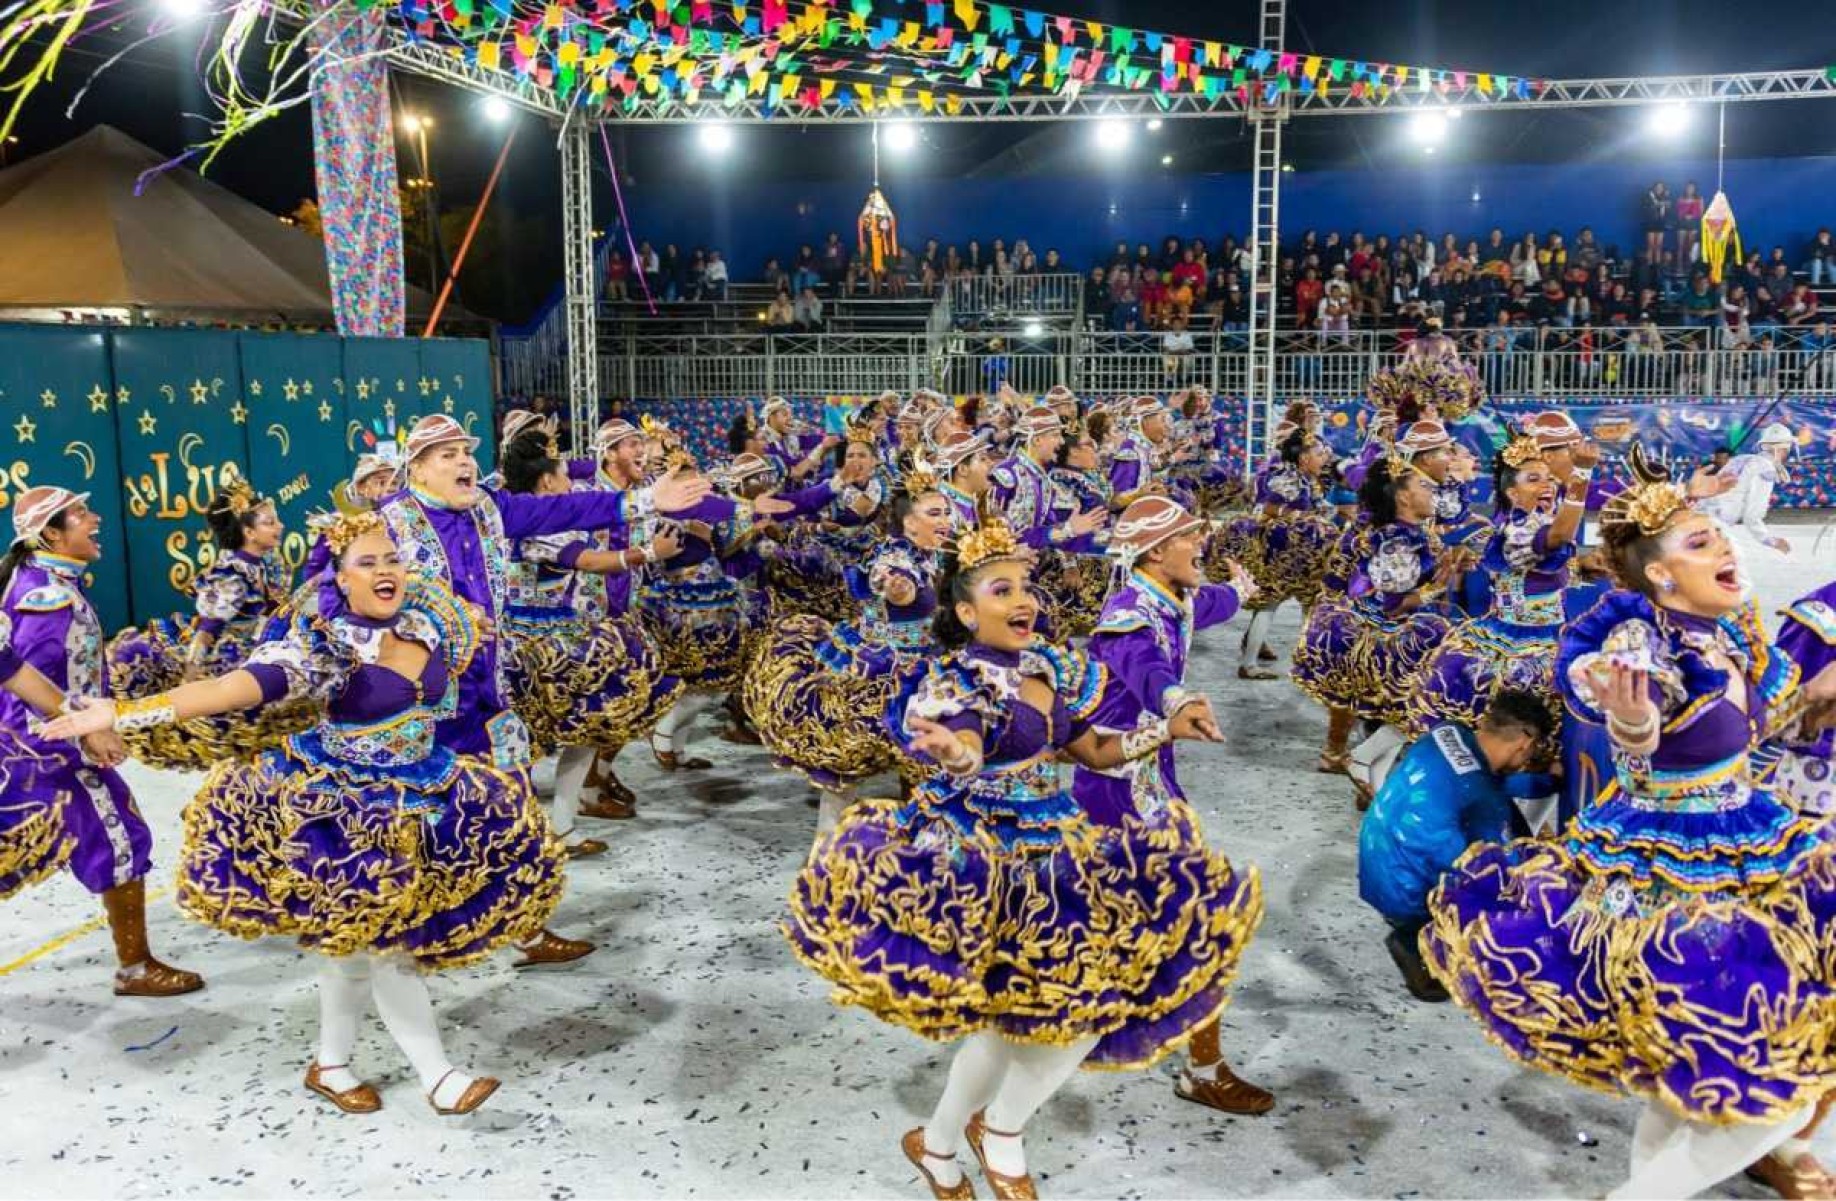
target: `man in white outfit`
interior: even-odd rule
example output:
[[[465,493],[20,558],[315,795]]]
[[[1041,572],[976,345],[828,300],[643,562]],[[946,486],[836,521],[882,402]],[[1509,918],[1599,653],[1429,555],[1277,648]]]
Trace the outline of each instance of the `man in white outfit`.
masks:
[[[1758,454],[1743,454],[1735,457],[1719,472],[1722,480],[1731,480],[1728,490],[1703,502],[1703,507],[1732,530],[1743,527],[1759,543],[1783,554],[1789,554],[1792,548],[1787,539],[1770,531],[1766,522],[1775,487],[1790,478],[1784,465],[1797,445],[1796,435],[1783,423],[1771,423],[1761,432]]]

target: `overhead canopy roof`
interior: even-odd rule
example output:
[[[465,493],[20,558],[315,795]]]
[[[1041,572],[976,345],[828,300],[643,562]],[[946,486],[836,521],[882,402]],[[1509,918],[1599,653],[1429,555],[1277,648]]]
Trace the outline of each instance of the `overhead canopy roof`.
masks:
[[[331,315],[329,276],[321,241],[311,232],[282,222],[277,216],[182,166],[148,177],[140,196],[134,191],[144,172],[165,162],[164,156],[110,126],[98,126],[79,138],[0,173],[0,307],[71,310],[128,308],[181,317],[265,313],[297,318]],[[425,313],[430,306],[424,290],[408,289],[408,309]]]

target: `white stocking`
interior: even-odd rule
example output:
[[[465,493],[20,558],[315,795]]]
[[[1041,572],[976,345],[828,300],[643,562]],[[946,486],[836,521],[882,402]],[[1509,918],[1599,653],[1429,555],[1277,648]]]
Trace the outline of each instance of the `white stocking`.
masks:
[[[470,1076],[455,1070],[445,1052],[425,982],[411,964],[396,956],[378,956],[373,959],[372,988],[378,1011],[390,1033],[411,1064],[424,1091],[434,1094],[435,1103],[451,1106],[471,1083]]]
[[[1383,774],[1385,776],[1404,745],[1403,736],[1391,726],[1383,725],[1352,750],[1348,773],[1354,780],[1367,784],[1374,792],[1381,786]]]
[[[1016,1045],[1011,1050],[1012,1062],[992,1101],[986,1107],[984,1119],[989,1131],[984,1140],[984,1151],[990,1169],[1005,1176],[1025,1175],[1027,1168],[1021,1133],[1039,1108],[1069,1079],[1099,1041],[1094,1035],[1067,1046]],[[994,1130],[1006,1132],[1011,1137],[995,1134]]]
[[[679,755],[683,753],[686,747],[688,734],[696,716],[706,707],[712,698],[702,694],[684,694],[671,709],[658,722],[652,735],[653,748]]]
[[[349,1091],[363,1082],[350,1067],[359,1022],[363,1015],[370,974],[368,957],[358,955],[347,957],[322,957],[318,972],[321,1019],[316,1061],[321,1070],[320,1078],[326,1086],[337,1092]]]
[[[1742,1123],[1720,1126],[1679,1118],[1660,1101],[1648,1101],[1636,1125],[1631,1152],[1631,1176],[1608,1197],[1625,1201],[1650,1198],[1688,1198],[1755,1163],[1802,1128],[1811,1111],[1810,1107],[1772,1123]]]
[[[925,1148],[930,1155],[925,1164],[942,1185],[949,1187],[961,1179],[960,1170],[948,1157],[954,1156],[962,1143],[966,1126],[971,1116],[991,1103],[1012,1061],[1012,1047],[991,1031],[982,1031],[965,1039],[953,1057],[944,1090],[924,1131]]]
[[[593,763],[595,751],[592,747],[567,747],[560,750],[557,757],[553,798],[553,825],[559,837],[566,841],[573,836],[578,819],[579,804],[585,779]]]
[[[1260,652],[1267,643],[1267,634],[1274,614],[1274,610],[1264,609],[1253,612],[1243,641],[1240,648],[1240,667],[1249,668],[1258,666]]]
[[[819,789],[819,819],[816,833],[818,837],[835,829],[846,807],[854,801],[856,790],[853,785],[847,785],[835,790]]]

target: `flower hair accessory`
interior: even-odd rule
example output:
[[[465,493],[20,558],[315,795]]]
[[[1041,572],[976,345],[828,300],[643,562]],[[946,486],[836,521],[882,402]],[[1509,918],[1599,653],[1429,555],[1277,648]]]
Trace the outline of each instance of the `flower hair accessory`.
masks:
[[[952,547],[960,571],[965,572],[993,562],[1010,560],[1025,561],[1031,557],[985,493],[977,502],[977,520],[976,525],[956,538]]]
[[[1655,536],[1663,532],[1680,514],[1693,511],[1687,488],[1672,481],[1665,464],[1650,462],[1641,445],[1635,444],[1626,460],[1633,477],[1632,485],[1606,502],[1601,513],[1602,528],[1632,525],[1645,537]]]
[[[924,457],[921,453],[914,453],[901,479],[907,495],[915,497],[938,490],[940,483],[939,475],[936,470]]]
[[[324,537],[335,556],[340,556],[360,537],[374,533],[387,533],[387,526],[381,515],[372,509],[358,513],[316,513],[307,517],[307,527],[314,533]]]

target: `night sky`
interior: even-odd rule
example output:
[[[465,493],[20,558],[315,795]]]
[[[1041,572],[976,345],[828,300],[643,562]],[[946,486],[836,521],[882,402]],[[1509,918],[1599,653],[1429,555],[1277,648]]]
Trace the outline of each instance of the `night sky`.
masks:
[[[1825,3],[1766,5],[1763,15],[1741,16],[1724,0],[1545,0],[1541,3],[1447,3],[1440,0],[1296,0],[1290,5],[1288,47],[1295,52],[1545,77],[1580,77],[1811,68],[1836,63],[1836,20]],[[96,82],[69,118],[64,113],[92,70],[119,46],[97,36],[68,53],[58,77],[33,97],[8,161],[57,145],[99,123],[112,124],[164,153],[176,153],[201,133],[204,98],[196,81],[195,46],[182,35],[136,51]],[[690,187],[709,170],[741,170],[763,177],[847,177],[868,171],[867,135],[862,128],[745,128],[735,154],[718,167],[699,158],[687,130],[638,128],[618,132],[614,140],[630,189]],[[1633,109],[1478,114],[1463,121],[1443,160],[1536,161],[1585,158],[1595,146],[1613,144],[1619,155],[1641,116]],[[983,124],[929,128],[923,162],[903,168],[953,175],[1064,174],[1093,169],[1088,141],[1074,125]],[[433,114],[432,163],[447,208],[473,203],[504,135],[484,120],[471,96],[404,76],[397,81],[397,105]],[[518,278],[524,303],[533,303],[559,275],[559,205],[553,137],[532,117],[519,117],[522,128],[498,197],[507,214],[553,232],[555,246],[539,245],[495,268]],[[210,177],[272,210],[284,213],[312,192],[310,121],[303,106],[235,142],[211,168]],[[1256,4],[1154,0],[1060,0],[1038,5],[1048,11],[1202,38],[1254,44]],[[1728,105],[1728,153],[1736,157],[1836,154],[1836,100]],[[1300,169],[1405,163],[1402,121],[1368,117],[1299,119],[1291,124],[1286,156]],[[1240,119],[1170,121],[1157,144],[1177,158],[1174,170],[1240,170],[1247,166],[1247,139]],[[1683,142],[1650,147],[1649,154],[1713,155],[1715,122],[1701,119]],[[603,180],[598,211],[610,220],[611,194]]]

